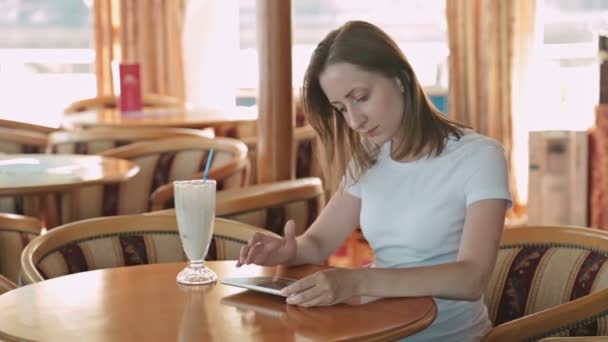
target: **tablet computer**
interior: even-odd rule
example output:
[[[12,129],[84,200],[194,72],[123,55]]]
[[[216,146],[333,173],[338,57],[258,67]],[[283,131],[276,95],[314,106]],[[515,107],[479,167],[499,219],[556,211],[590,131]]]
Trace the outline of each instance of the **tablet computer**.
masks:
[[[261,276],[257,277],[226,278],[220,281],[221,283],[228,285],[240,287],[257,291],[281,296],[281,289],[291,284],[296,281],[296,279],[286,278],[284,277]]]

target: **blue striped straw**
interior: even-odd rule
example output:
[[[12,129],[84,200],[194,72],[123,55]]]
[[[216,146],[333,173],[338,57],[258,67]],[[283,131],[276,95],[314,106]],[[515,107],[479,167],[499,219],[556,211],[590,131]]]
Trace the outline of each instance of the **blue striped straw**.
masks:
[[[210,149],[208,157],[204,171],[203,177],[203,181],[206,181],[208,177],[208,174],[212,159],[213,159],[214,149]]]

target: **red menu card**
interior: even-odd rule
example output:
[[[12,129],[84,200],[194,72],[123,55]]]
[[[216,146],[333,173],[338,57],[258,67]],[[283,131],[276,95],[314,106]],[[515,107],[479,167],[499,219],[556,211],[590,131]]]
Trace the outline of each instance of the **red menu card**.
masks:
[[[135,112],[143,110],[142,109],[141,78],[140,77],[140,65],[137,63],[122,63],[119,65],[120,83],[120,112]]]

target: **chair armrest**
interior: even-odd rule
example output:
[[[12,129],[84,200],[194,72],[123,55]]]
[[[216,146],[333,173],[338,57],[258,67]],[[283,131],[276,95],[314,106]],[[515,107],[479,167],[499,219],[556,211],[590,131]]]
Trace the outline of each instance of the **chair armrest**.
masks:
[[[44,226],[42,222],[36,218],[33,217],[7,213],[0,213],[0,227],[10,227],[10,230],[17,231],[23,233],[36,235],[40,235],[43,227]],[[0,228],[0,232],[4,229]]]
[[[164,184],[160,186],[155,190],[154,190],[150,196],[151,205],[150,206],[150,211],[156,211],[160,210],[165,209],[165,204],[169,199],[173,198],[174,194],[173,183],[167,183],[169,184]]]
[[[0,276],[0,294],[2,294],[14,289],[17,288],[16,284],[11,281],[7,278],[1,275]]]
[[[563,304],[499,325],[491,330],[484,338],[485,342],[519,341],[537,339],[556,333],[563,329],[572,328],[587,321],[597,319],[597,317],[608,314],[608,288],[607,288]]]
[[[150,196],[151,205],[149,210],[154,211],[165,209],[165,203],[174,196],[173,183],[169,183],[161,186],[154,190]],[[242,169],[247,167],[249,162],[246,158],[242,160],[228,163],[220,167],[210,169],[209,172],[208,178],[218,180],[225,179],[237,172],[241,172]],[[191,179],[201,179],[203,176],[203,172],[199,172],[194,174]],[[245,179],[245,184],[248,182]]]
[[[299,200],[319,196],[319,207],[322,208],[325,204],[324,194],[321,179],[314,177],[298,179],[265,184],[259,184],[243,188],[224,190],[217,193],[216,208],[216,216],[230,215],[257,209],[275,206],[290,202],[290,199]],[[169,199],[173,196],[173,188],[172,184],[165,184],[157,189],[154,194],[154,204],[152,209],[157,214],[174,214],[174,210],[163,210],[165,201]]]
[[[291,202],[319,196],[321,201],[320,208],[324,207],[324,194],[321,180],[318,178],[311,177],[292,180],[276,182],[264,184],[259,184],[240,189],[229,189],[218,193],[216,213],[218,216],[229,215],[247,211],[276,206]]]
[[[249,137],[244,137],[239,140],[243,141],[245,143],[248,149],[248,151],[255,151],[255,150],[257,147],[257,140],[258,140],[257,136],[247,136]]]

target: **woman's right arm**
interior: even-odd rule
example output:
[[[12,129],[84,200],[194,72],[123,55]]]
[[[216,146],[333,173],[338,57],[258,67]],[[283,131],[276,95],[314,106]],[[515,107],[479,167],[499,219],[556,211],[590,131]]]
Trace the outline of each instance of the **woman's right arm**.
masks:
[[[301,235],[297,239],[297,247],[295,257],[288,261],[288,265],[311,264],[309,263],[318,264],[324,262],[344,241],[348,236],[359,224],[361,204],[360,198],[354,196],[344,191],[337,191],[317,218],[309,228]]]
[[[295,238],[295,223],[290,220],[285,227],[285,237],[278,239],[264,234],[256,233],[250,242],[241,248],[239,259],[236,267],[247,264],[255,264],[271,266],[281,264],[294,265],[312,263],[322,263],[347,237],[354,228],[359,225],[360,199],[345,192],[338,191],[332,198],[311,226],[299,237]]]

